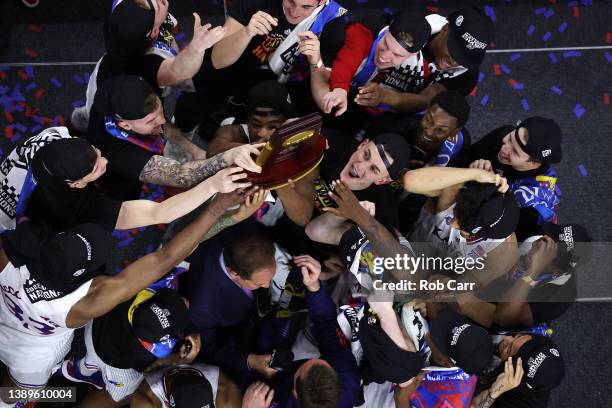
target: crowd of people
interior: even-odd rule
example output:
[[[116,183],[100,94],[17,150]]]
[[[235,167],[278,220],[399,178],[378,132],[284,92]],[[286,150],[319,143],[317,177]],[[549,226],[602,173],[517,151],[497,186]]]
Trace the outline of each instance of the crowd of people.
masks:
[[[536,116],[511,124],[494,123],[488,135],[472,135],[467,128],[471,108],[465,98],[477,84],[480,66],[495,35],[494,23],[478,8],[463,8],[444,16],[414,7],[357,19],[334,0],[232,0],[224,26],[203,25],[196,13],[192,40],[180,50],[174,38],[177,23],[164,0],[110,0],[104,26],[105,49],[87,85],[87,103],[73,111],[69,127],[50,127],[18,144],[0,167],[0,289],[0,359],[7,367],[1,386],[17,390],[45,388],[53,374],[92,386],[78,400],[82,407],[408,407],[546,407],[551,392],[565,377],[563,353],[554,342],[549,323],[564,313],[577,295],[575,274],[590,259],[589,232],[581,225],[557,223],[560,196],[554,164],[562,161],[562,132],[554,119]],[[327,148],[321,163],[306,175],[271,191],[247,181],[247,174],[263,171],[255,159],[278,128],[312,112],[321,112]],[[109,266],[115,251],[112,231],[134,229],[167,223],[163,237],[117,274]],[[83,330],[84,355],[71,346],[77,330]],[[34,401],[10,401],[3,393],[0,407],[26,406]]]

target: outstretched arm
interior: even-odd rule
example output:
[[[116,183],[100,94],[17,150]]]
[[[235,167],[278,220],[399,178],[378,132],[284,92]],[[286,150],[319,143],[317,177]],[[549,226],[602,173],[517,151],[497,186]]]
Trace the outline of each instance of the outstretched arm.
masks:
[[[228,207],[234,205],[244,198],[238,191],[230,194],[221,194],[217,196],[206,210],[193,222],[178,234],[167,244],[160,249],[137,260],[116,276],[111,277],[103,276],[95,278],[87,295],[72,307],[66,319],[67,327],[80,327],[93,318],[103,315],[119,304],[128,300],[142,290],[158,280],[189,255],[197,246],[209,230]]]
[[[199,70],[203,61],[205,50],[217,43],[224,36],[226,31],[224,27],[216,27],[210,30],[211,24],[201,25],[201,21],[198,14],[194,13],[195,22],[194,25],[194,34],[191,43],[175,57],[164,60],[160,66],[157,76],[157,81],[160,86],[168,86],[175,85],[185,80],[193,77]]]
[[[207,152],[199,147],[190,140],[179,128],[172,124],[166,123],[164,126],[164,131],[163,136],[169,141],[175,144],[183,150],[183,151],[188,153],[192,156],[193,160],[202,160],[207,158]]]

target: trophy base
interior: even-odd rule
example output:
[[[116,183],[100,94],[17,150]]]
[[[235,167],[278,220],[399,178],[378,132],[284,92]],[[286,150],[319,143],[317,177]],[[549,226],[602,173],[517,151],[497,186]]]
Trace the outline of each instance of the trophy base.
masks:
[[[266,183],[255,183],[253,184],[265,189],[274,190],[282,188],[288,185],[288,180],[290,179],[294,182],[296,182],[309,174],[317,168],[323,159],[323,155],[312,167],[302,172],[295,176],[289,178],[283,181]]]

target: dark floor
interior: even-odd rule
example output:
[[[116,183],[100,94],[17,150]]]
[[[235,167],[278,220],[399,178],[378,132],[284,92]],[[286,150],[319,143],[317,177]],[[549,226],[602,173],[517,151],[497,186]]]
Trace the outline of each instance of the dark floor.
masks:
[[[600,243],[590,272],[583,274],[580,283],[580,298],[612,298],[612,283],[609,259],[612,230],[608,225],[609,215],[608,203],[612,201],[612,173],[605,170],[612,155],[611,115],[609,101],[612,52],[612,1],[507,1],[412,1],[444,14],[450,9],[469,4],[484,6],[488,14],[495,19],[497,34],[494,50],[488,54],[482,68],[481,82],[470,98],[472,113],[468,126],[476,139],[499,125],[512,123],[527,116],[540,115],[555,118],[564,130],[563,162],[555,167],[560,175],[560,187],[563,193],[559,222],[580,222],[589,228],[595,241]],[[3,114],[0,118],[0,129],[6,137],[0,140],[0,159],[22,138],[38,132],[41,126],[60,123],[69,116],[73,106],[83,103],[87,75],[103,51],[101,20],[108,1],[42,0],[38,9],[26,10],[15,0],[3,0],[0,5],[0,103]],[[580,302],[554,324],[554,339],[564,354],[567,365],[567,378],[553,394],[549,407],[612,407],[611,384],[612,341],[608,335],[612,318],[612,304]],[[171,11],[183,24],[180,43],[188,42],[192,28],[191,11],[197,11],[207,21],[222,23],[222,0],[171,0]],[[339,1],[351,10],[354,17],[408,3],[400,0]],[[11,104],[22,101],[23,112],[11,111]],[[118,248],[118,259],[131,258],[124,248]],[[52,62],[67,62],[69,65],[48,65]],[[567,47],[586,47],[590,49],[568,50]],[[540,48],[565,48],[556,51]],[[28,107],[39,110],[32,114]]]

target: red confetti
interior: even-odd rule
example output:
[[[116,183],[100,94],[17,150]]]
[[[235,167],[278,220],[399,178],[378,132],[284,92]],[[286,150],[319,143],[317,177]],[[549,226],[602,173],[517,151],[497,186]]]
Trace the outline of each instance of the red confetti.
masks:
[[[39,25],[33,24],[28,25],[28,27],[30,31],[39,33],[42,32],[42,27]]]
[[[427,9],[434,13],[438,13],[439,12],[439,8],[434,6],[427,6]]]
[[[11,126],[6,126],[4,130],[5,137],[7,138],[11,138],[13,135],[13,127]]]
[[[40,117],[40,118],[44,125],[45,124],[49,125],[54,121],[51,118],[47,117]]]
[[[470,95],[471,96],[473,97],[476,96],[477,90],[478,90],[478,86],[475,86],[471,92]]]
[[[492,41],[489,45],[490,48],[495,48],[496,46],[497,45],[493,42]]]
[[[24,81],[28,80],[29,79],[29,75],[23,70],[19,70],[17,73],[20,78]]]
[[[517,81],[513,79],[509,79],[508,82],[510,85],[510,86],[514,87],[518,82]]]
[[[496,76],[500,76],[501,74],[501,70],[499,64],[495,64],[493,65],[494,73]]]
[[[612,41],[612,32],[607,32],[605,38],[605,43],[610,44]]]
[[[35,51],[29,49],[25,49],[27,50],[24,50],[24,54],[30,57],[35,58],[39,56],[39,53]]]
[[[39,88],[34,94],[34,96],[37,100],[41,98],[44,94],[45,92],[43,88]]]
[[[4,113],[6,120],[10,123],[12,123],[14,120],[14,118],[11,112],[5,111]]]
[[[58,115],[60,116],[56,116],[56,118],[61,125],[65,125],[65,121],[62,115]]]
[[[5,72],[1,71],[0,72],[0,79],[4,79],[8,76],[7,75]]]
[[[573,16],[577,18],[580,17],[580,10],[578,6],[574,6],[572,10],[573,10]]]
[[[557,4],[556,3],[557,0],[549,0],[549,3],[553,4]]]
[[[25,106],[25,111],[24,115],[27,117],[31,117],[36,115],[39,111],[39,108],[35,108],[28,105]]]
[[[602,95],[604,96],[604,103],[605,105],[609,105],[610,103],[610,96],[608,92],[606,92]]]

